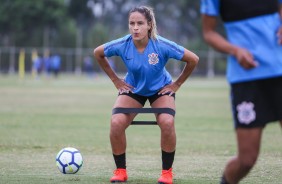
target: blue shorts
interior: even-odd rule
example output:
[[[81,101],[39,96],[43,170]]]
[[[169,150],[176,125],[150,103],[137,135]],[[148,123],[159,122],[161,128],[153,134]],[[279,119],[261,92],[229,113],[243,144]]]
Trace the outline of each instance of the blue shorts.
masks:
[[[129,92],[130,93],[123,93],[118,95],[126,95],[134,99],[139,102],[143,107],[148,99],[150,103],[150,105],[156,100],[160,97],[165,95],[169,95],[170,93],[163,94],[159,94],[157,93],[151,96],[143,96]],[[174,97],[175,100],[175,93],[174,93],[170,96]]]
[[[239,127],[243,128],[264,127],[268,123],[277,121],[282,120],[282,77],[277,77],[275,78],[271,78],[258,80],[254,81],[231,84],[231,98],[233,114],[235,128]]]

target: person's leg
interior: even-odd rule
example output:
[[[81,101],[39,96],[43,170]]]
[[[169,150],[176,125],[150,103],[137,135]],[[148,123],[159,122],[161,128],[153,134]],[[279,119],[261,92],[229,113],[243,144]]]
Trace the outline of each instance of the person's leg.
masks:
[[[125,131],[126,129],[130,124],[136,115],[137,114],[125,114],[119,113],[121,114],[113,114],[111,119],[110,132],[110,139],[112,150],[113,155],[117,169],[114,171],[114,175],[110,180],[112,183],[117,182],[124,182],[127,180],[126,163],[126,136]],[[126,95],[119,95],[115,103],[113,108],[119,107],[130,108],[138,108],[142,107],[142,105],[134,99]]]
[[[172,115],[163,113],[164,114],[158,114],[157,117],[157,121],[161,131],[161,149],[166,152],[171,152],[175,151],[176,143],[176,136],[174,122],[174,118]],[[175,102],[174,97],[166,95],[159,97],[151,106],[154,108],[170,108],[175,110]]]
[[[263,128],[248,128],[250,129],[242,128],[237,128],[236,131],[237,141],[238,151],[237,155],[228,162],[225,168],[224,173],[224,178],[225,182],[222,181],[222,184],[226,183],[227,184],[235,184],[239,183],[240,180],[246,176],[253,167],[255,164],[259,154],[260,147]]]
[[[117,155],[125,153],[126,147],[126,136],[125,131],[126,129],[130,124],[136,115],[134,114],[125,114],[119,113],[121,114],[116,114],[112,115],[111,119],[110,134],[110,138],[112,149],[113,154]],[[142,105],[134,99],[128,96],[124,95],[119,95],[115,103],[113,108],[119,107],[128,108],[138,108],[142,107]]]
[[[164,113],[162,114],[158,114],[156,118],[161,131],[161,149],[166,152],[173,152],[175,151],[176,143],[176,136],[174,122],[174,118],[173,116],[169,114]],[[163,107],[168,108],[175,109],[175,102],[173,97],[166,95],[159,97],[152,105],[153,108],[161,108]]]
[[[173,182],[172,166],[174,159],[176,144],[176,136],[174,122],[174,117],[169,114],[164,113],[156,115],[157,121],[161,131],[161,139],[162,161],[162,172],[161,176],[158,181],[159,183],[168,184],[172,184]],[[174,97],[166,95],[159,97],[158,99],[153,102],[151,106],[154,108],[170,108],[175,110],[175,104]]]
[[[234,122],[234,126],[237,127],[236,131],[238,151],[237,155],[227,163],[221,183],[222,184],[232,184],[237,183],[248,174],[254,165],[258,157],[260,148],[263,129],[268,123],[276,121],[280,119],[280,123],[282,127],[282,111],[281,107],[282,101],[281,95],[282,91],[282,77],[278,78],[272,78],[240,83],[231,84],[231,98]]]

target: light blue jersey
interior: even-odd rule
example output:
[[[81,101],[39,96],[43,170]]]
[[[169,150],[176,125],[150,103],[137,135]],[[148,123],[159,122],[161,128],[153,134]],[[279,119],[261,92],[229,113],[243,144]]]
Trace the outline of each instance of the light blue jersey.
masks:
[[[227,78],[230,83],[234,83],[254,80],[258,79],[275,77],[282,76],[282,46],[278,44],[277,33],[279,26],[281,26],[280,18],[278,13],[273,13],[271,14],[267,14],[236,21],[226,22],[224,24],[229,42],[240,47],[248,49],[253,55],[256,62],[258,62],[258,67],[249,70],[245,69],[238,63],[237,59],[233,56],[228,56],[227,74]],[[211,16],[219,16],[220,12],[220,0],[201,0],[201,13]],[[278,1],[282,2],[282,0]]]
[[[126,36],[116,40],[109,42],[104,45],[104,53],[106,57],[116,56],[120,56],[124,63],[127,68],[127,73],[125,77],[126,82],[134,87],[133,92],[139,95],[146,96],[150,96],[156,94],[160,89],[166,85],[170,84],[172,82],[172,78],[165,68],[168,59],[172,58],[178,60],[182,60],[184,53],[184,47],[180,46],[175,43],[164,38],[159,36],[157,40],[150,39],[143,53],[138,52],[133,42],[131,35],[126,35]]]

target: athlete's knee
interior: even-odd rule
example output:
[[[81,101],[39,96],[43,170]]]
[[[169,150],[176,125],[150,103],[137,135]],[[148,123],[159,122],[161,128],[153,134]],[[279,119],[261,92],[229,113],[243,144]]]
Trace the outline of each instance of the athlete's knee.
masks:
[[[251,154],[243,156],[240,158],[239,159],[241,167],[245,169],[245,170],[249,170],[252,169],[255,164],[257,160],[258,156],[257,154]]]
[[[160,127],[163,134],[171,134],[172,131],[174,131],[174,118],[160,118],[159,120],[158,118],[158,123]]]
[[[174,118],[170,116],[161,116],[163,117],[159,117],[158,120],[157,120],[160,125],[164,127],[174,127]]]
[[[125,124],[126,124],[125,120],[126,121],[124,118],[112,117],[111,120],[111,131],[114,132],[119,132],[125,130],[126,126]]]

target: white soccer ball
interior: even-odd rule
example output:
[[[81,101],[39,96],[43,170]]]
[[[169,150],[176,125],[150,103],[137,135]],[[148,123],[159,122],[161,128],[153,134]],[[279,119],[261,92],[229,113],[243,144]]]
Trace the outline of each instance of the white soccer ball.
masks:
[[[70,147],[66,147],[59,151],[59,152],[56,157],[56,162],[57,166],[61,173],[66,174],[74,174],[78,172],[82,166],[83,164],[83,159],[81,154],[80,151],[75,148]]]

